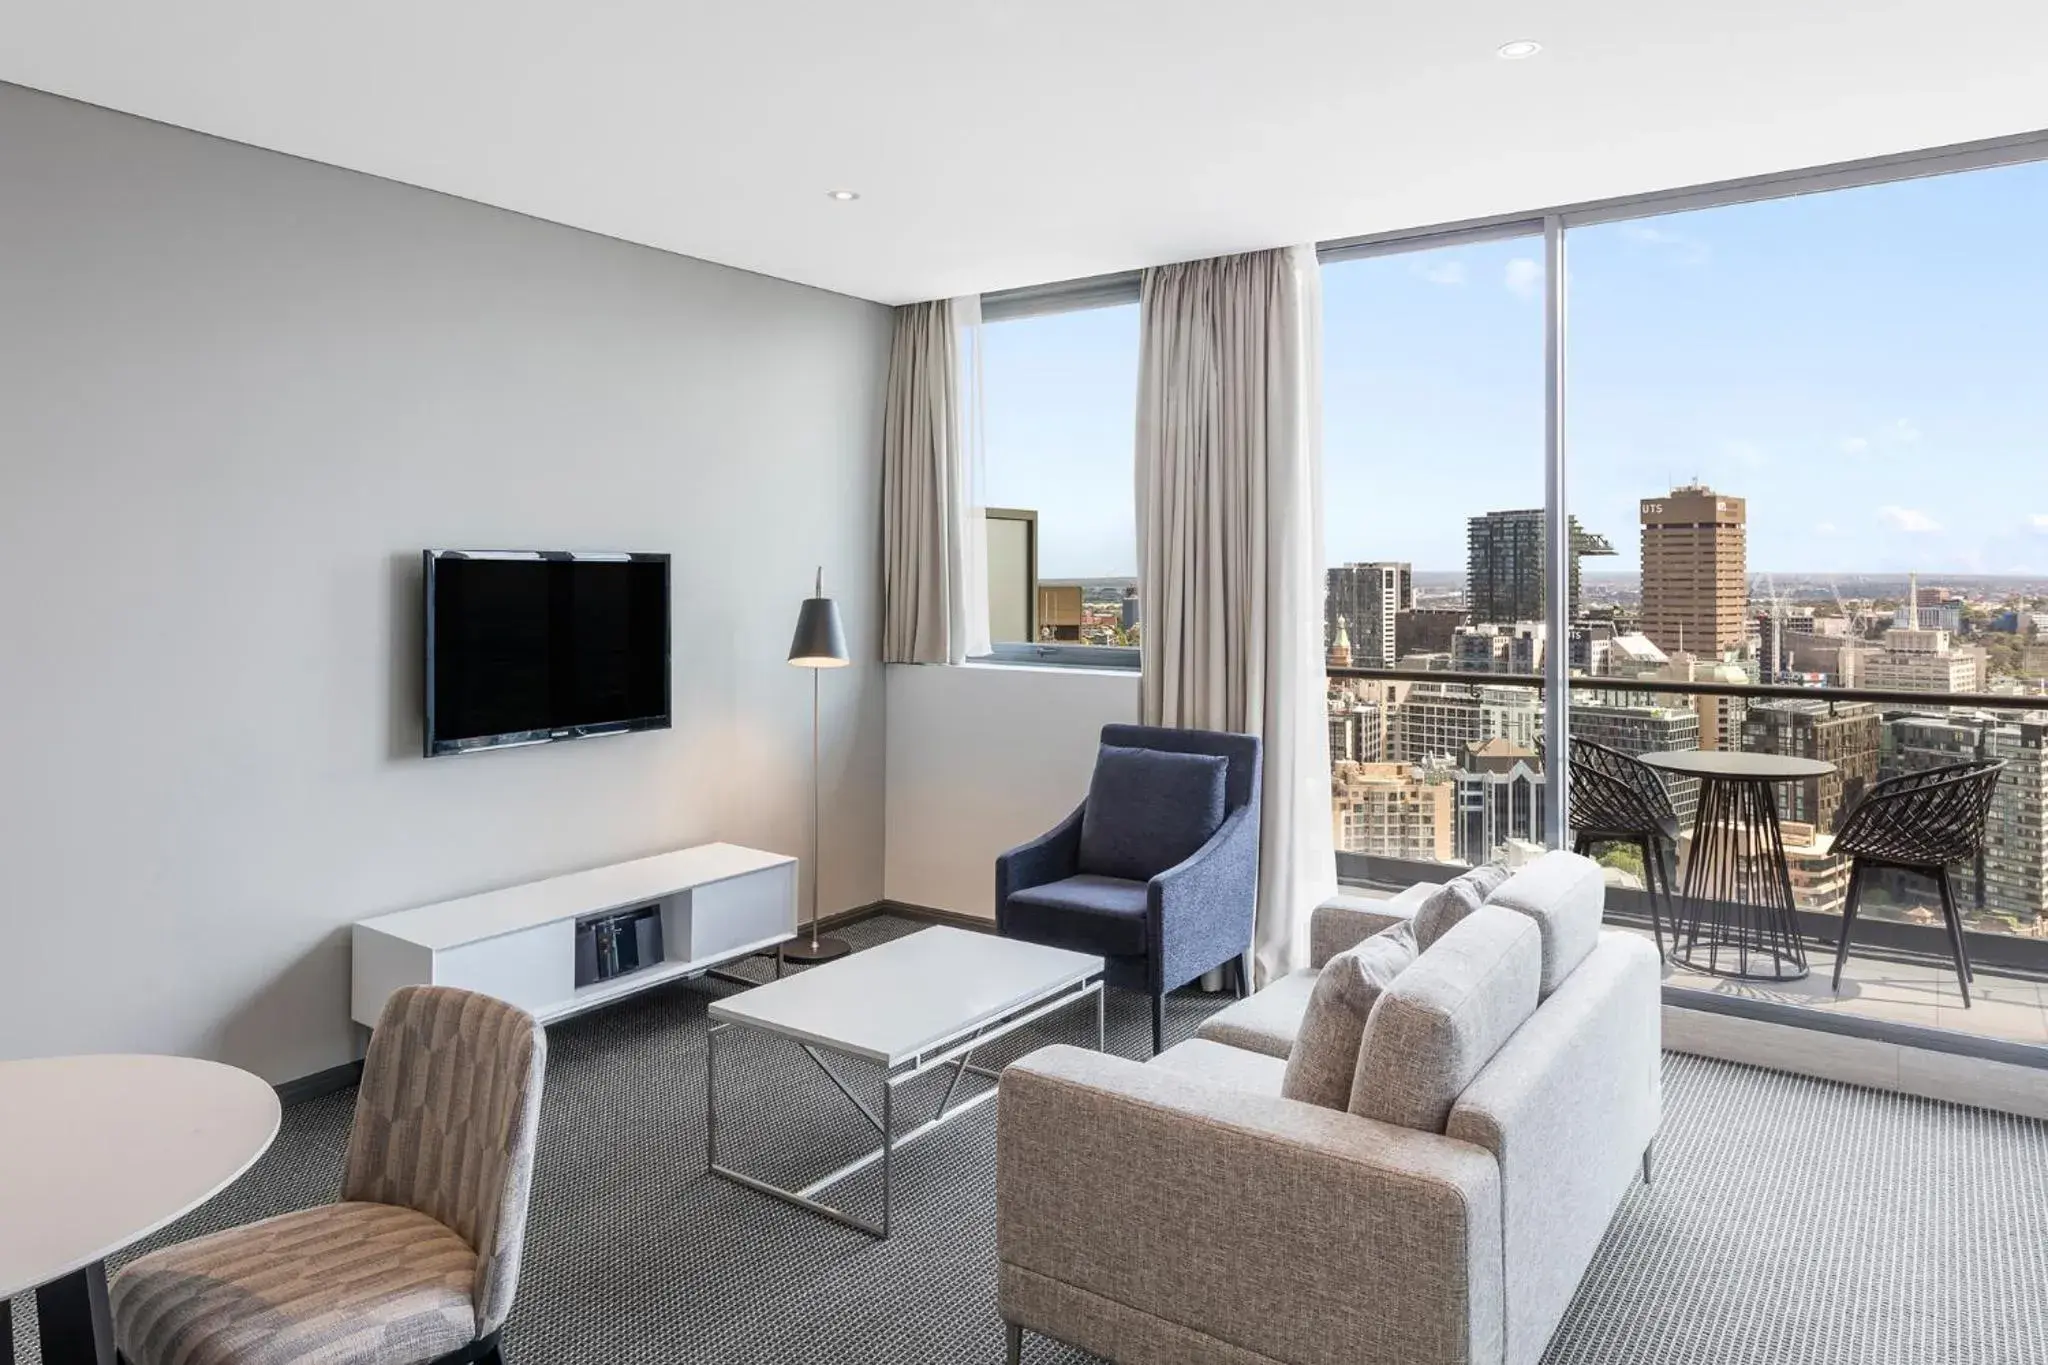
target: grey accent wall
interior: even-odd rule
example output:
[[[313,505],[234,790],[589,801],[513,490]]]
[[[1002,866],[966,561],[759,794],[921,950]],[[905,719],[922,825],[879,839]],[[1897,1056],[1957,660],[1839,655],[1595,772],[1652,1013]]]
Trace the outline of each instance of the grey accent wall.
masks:
[[[809,675],[782,662],[816,564],[842,602],[858,663],[825,676],[825,910],[881,896],[885,699],[877,642],[878,435],[889,321],[886,309],[0,85],[0,1058],[97,1049],[167,1051],[222,1058],[281,1081],[350,1060],[359,1044],[347,1017],[348,923],[394,909],[717,838],[802,854],[808,825]],[[420,754],[418,550],[431,546],[668,550],[674,557],[674,730],[429,761]]]

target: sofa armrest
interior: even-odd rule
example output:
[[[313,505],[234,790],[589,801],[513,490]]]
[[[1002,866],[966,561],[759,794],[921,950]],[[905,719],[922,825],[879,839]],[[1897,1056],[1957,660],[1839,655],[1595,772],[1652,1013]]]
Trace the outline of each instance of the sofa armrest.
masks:
[[[1310,927],[1310,965],[1319,970],[1333,957],[1385,929],[1411,920],[1423,901],[1438,888],[1435,884],[1419,883],[1404,889],[1391,898],[1379,899],[1341,893],[1325,901],[1312,911]]]
[[[1637,936],[1609,931],[1473,1080],[1454,1106],[1446,1131],[1493,1152],[1501,1168],[1509,1331],[1508,1360],[1534,1360],[1564,1313],[1621,1200],[1638,1176],[1641,1159],[1660,1122],[1661,965],[1649,942]]]
[[[1080,836],[1086,805],[1085,800],[1054,828],[1030,842],[998,855],[996,862],[995,910],[998,931],[1002,932],[1009,894],[1071,877],[1078,871]]]
[[[1258,805],[1250,804],[1230,814],[1212,837],[1190,857],[1152,878],[1149,884],[1151,983],[1156,989],[1172,990],[1245,951],[1251,944],[1258,891],[1260,822]]]
[[[1048,1282],[1189,1332],[1300,1365],[1497,1361],[1503,1333],[1498,1172],[1490,1154],[1461,1141],[1245,1090],[1104,1054],[1056,1045],[1006,1068],[999,1095],[998,1235],[1006,1319],[1087,1348],[1086,1326],[1058,1320],[1032,1286]]]

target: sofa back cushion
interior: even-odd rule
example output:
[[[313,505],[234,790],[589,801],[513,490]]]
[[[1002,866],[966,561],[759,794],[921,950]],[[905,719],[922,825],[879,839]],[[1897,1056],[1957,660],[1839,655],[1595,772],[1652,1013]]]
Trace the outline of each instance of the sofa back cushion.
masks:
[[[1442,1133],[1456,1100],[1476,1075],[1535,1010],[1542,967],[1541,936],[1530,917],[1488,905],[1470,914],[1421,955],[1383,992],[1364,1029],[1348,1107],[1352,1113],[1414,1129]]]
[[[1208,842],[1224,821],[1227,760],[1222,756],[1103,745],[1100,749],[1084,813],[1079,848],[1079,869],[1083,873],[1143,882],[1186,859]]]
[[[1426,951],[1451,928],[1486,902],[1510,877],[1509,869],[1499,864],[1487,864],[1472,869],[1432,891],[1417,909],[1413,921],[1417,951]]]
[[[1568,851],[1552,850],[1514,873],[1489,896],[1486,904],[1513,910],[1535,921],[1541,936],[1542,954],[1541,998],[1548,998],[1587,957],[1600,940],[1605,884],[1601,867],[1591,859]]]
[[[1386,988],[1416,959],[1417,951],[1410,925],[1401,924],[1372,935],[1359,944],[1332,957],[1320,971],[1288,1058],[1281,1091],[1284,1097],[1339,1110],[1347,1108],[1353,1086],[1363,1031],[1373,1008]]]

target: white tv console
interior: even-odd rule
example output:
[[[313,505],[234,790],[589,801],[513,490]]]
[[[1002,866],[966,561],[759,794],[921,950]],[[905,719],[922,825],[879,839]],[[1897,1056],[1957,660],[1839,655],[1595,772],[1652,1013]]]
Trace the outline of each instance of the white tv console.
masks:
[[[353,925],[352,1018],[373,1027],[389,995],[406,984],[442,984],[478,991],[515,1003],[548,1022],[768,949],[794,937],[797,926],[797,861],[790,857],[724,843],[713,843],[376,917]],[[652,966],[581,987],[575,986],[575,934],[579,920],[658,904],[662,923],[663,960]]]

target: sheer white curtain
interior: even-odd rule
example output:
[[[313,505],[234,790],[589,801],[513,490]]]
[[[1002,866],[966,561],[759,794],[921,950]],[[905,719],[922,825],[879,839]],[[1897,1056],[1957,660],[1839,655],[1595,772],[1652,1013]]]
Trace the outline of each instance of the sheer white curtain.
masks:
[[[979,300],[971,297],[898,307],[887,386],[883,440],[883,658],[886,663],[955,663],[989,651],[985,522],[979,479],[981,443]]]
[[[1136,476],[1142,636],[1141,716],[1146,723],[1256,733],[1263,737],[1261,872],[1254,950],[1262,982],[1305,963],[1311,908],[1335,890],[1322,633],[1320,286],[1314,249],[1307,246],[1160,267],[1144,273]]]

